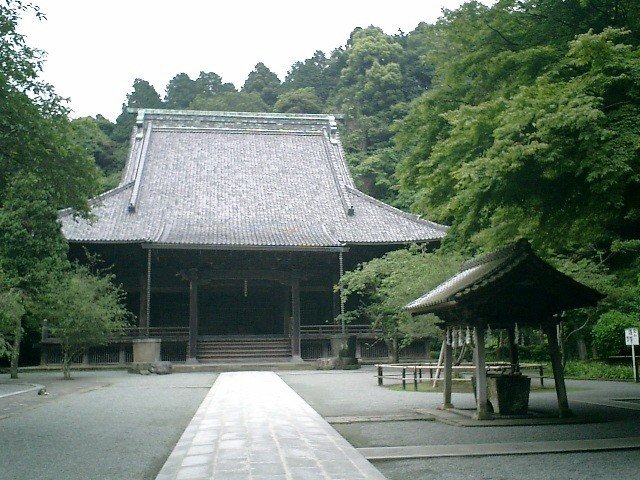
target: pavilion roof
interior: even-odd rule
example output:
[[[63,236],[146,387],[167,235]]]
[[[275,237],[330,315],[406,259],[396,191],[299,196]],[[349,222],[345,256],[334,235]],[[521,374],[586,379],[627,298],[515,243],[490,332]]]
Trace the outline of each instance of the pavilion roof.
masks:
[[[493,325],[504,326],[517,322],[536,325],[550,320],[552,316],[567,310],[595,305],[603,297],[601,293],[580,283],[555,269],[536,255],[527,240],[521,240],[498,250],[463,263],[458,273],[435,288],[403,307],[413,315],[435,313],[447,323],[458,323],[475,319],[482,319]]]
[[[349,244],[382,244],[436,241],[444,238],[446,227],[398,210],[357,190],[347,167],[333,115],[275,114],[149,110],[140,109],[132,137],[130,153],[119,186],[92,200],[93,221],[77,218],[70,209],[60,212],[63,233],[69,241],[87,243],[144,243],[158,247],[339,249]]]

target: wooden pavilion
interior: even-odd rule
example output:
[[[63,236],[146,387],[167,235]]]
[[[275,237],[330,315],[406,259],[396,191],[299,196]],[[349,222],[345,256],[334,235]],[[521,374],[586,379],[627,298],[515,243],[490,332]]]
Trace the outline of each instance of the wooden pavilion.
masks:
[[[476,416],[479,420],[491,417],[487,405],[487,381],[485,357],[485,328],[508,330],[511,355],[511,373],[519,372],[517,344],[515,340],[515,325],[541,328],[547,336],[558,401],[560,417],[570,415],[558,342],[557,329],[561,313],[567,310],[595,305],[604,295],[563,274],[536,256],[527,240],[521,240],[513,244],[489,254],[471,260],[463,264],[459,273],[424,295],[404,307],[414,316],[434,312],[442,321],[441,326],[446,332],[444,355],[444,395],[443,408],[451,408],[452,364],[452,348],[450,338],[452,329],[473,329],[477,410]]]
[[[438,243],[446,233],[443,226],[393,208],[357,190],[348,169],[333,115],[320,115],[140,110],[132,133],[130,152],[119,186],[92,200],[92,220],[79,219],[70,209],[60,212],[61,227],[74,255],[81,257],[84,248],[99,255],[112,269],[128,294],[129,308],[140,321],[130,336],[158,336],[168,346],[171,342],[188,344],[184,354],[188,362],[241,358],[301,358],[301,341],[307,339],[308,348],[337,330],[333,319],[346,307],[332,289],[344,269],[410,243]],[[366,326],[348,326],[354,333],[371,334]],[[316,357],[327,352],[325,346],[316,348]]]

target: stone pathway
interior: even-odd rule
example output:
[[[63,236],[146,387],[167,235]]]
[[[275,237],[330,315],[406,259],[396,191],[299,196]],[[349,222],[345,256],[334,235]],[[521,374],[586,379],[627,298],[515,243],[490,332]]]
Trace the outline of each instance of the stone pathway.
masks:
[[[384,480],[384,476],[377,470],[352,446],[333,429],[328,423],[273,372],[239,372],[221,374],[204,400],[155,480],[197,480],[204,479],[227,480],[243,479],[260,480]]]

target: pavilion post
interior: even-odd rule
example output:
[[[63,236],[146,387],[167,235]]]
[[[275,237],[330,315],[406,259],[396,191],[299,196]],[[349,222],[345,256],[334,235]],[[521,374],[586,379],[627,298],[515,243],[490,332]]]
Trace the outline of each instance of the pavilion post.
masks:
[[[558,337],[555,324],[550,323],[544,326],[544,331],[547,337],[551,359],[554,380],[558,402],[559,414],[560,418],[568,417],[572,415],[568,402],[561,356],[558,341]]]
[[[453,350],[452,346],[448,340],[449,335],[446,331],[446,337],[443,344],[444,354],[444,370],[443,375],[444,379],[443,394],[443,403],[441,407],[443,409],[453,408],[452,399],[452,382]]]
[[[485,349],[485,341],[484,326],[483,322],[479,322],[476,326],[474,335],[476,360],[476,392],[477,406],[476,419],[481,420],[485,420],[490,418],[488,407],[487,380],[486,372]]]
[[[510,354],[510,360],[512,372],[515,373],[520,371],[519,362],[519,356],[518,347],[516,343],[515,326],[511,325],[508,329],[509,348]]]
[[[140,275],[140,293],[139,324],[139,334],[143,335],[142,334],[148,330],[149,325],[148,321],[147,302],[147,279],[146,275]]]
[[[301,358],[300,331],[300,286],[300,281],[298,277],[294,276],[292,279],[291,287],[292,301],[292,314],[291,337],[291,343],[292,357],[297,360]]]
[[[189,339],[187,363],[192,364],[198,363],[197,356],[198,323],[198,280],[196,272],[192,272],[189,279]]]

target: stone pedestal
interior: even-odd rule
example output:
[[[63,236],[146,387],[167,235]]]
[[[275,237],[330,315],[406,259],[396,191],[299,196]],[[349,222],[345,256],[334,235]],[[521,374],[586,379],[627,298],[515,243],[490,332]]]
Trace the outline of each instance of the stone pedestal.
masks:
[[[324,359],[320,359],[317,363],[317,367],[320,369],[356,369],[361,367],[356,357],[356,339],[355,335],[343,334],[334,334],[330,338],[332,353],[332,358]]]
[[[504,415],[525,415],[528,411],[531,378],[524,375],[495,375],[489,374],[487,377],[487,385],[488,399],[493,409],[493,413]],[[472,380],[475,388],[475,375]]]
[[[145,338],[141,339],[133,339],[133,363],[138,364],[151,364],[155,362],[159,362],[161,357],[160,358],[161,339],[155,338]]]

